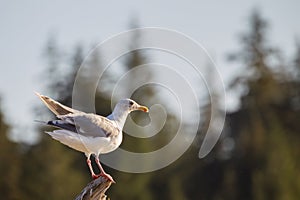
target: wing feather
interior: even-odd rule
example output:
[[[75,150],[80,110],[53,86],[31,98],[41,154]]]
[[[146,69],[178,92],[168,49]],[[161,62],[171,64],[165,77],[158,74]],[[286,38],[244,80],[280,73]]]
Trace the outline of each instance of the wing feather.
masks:
[[[54,100],[49,97],[42,95],[36,92],[36,94],[50,110],[56,115],[66,115],[72,113],[72,114],[77,113],[82,113],[82,112],[71,108],[61,104],[58,102]]]
[[[99,137],[107,137],[111,135],[117,135],[121,131],[116,124],[109,119],[92,113],[88,114],[71,108],[63,105],[49,97],[36,93],[36,94],[43,102],[60,120],[56,120],[50,121],[47,124],[69,131],[74,132],[80,134],[84,136]]]
[[[70,114],[66,115],[58,116],[61,120],[65,122],[75,126],[77,131],[77,133],[81,134],[85,136],[100,137],[107,137],[113,134],[114,135],[119,134],[120,130],[112,121],[104,117],[94,114],[81,113],[79,114]]]

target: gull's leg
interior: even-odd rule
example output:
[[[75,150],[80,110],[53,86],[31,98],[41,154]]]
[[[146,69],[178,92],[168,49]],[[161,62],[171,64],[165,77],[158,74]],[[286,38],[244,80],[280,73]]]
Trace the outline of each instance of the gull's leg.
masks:
[[[99,156],[96,156],[95,159],[96,162],[99,167],[100,171],[99,177],[100,176],[101,176],[109,180],[114,183],[115,183],[115,182],[111,176],[105,172],[101,165],[100,161],[99,160]]]
[[[91,164],[90,155],[87,155],[87,160],[86,161],[88,165],[90,171],[93,179],[97,179],[99,176],[98,174],[97,176],[94,172]]]

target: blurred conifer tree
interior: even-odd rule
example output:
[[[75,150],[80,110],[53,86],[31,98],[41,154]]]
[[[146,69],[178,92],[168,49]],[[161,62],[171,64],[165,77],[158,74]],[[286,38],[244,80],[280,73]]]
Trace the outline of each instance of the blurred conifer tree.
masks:
[[[21,169],[20,150],[17,144],[9,140],[8,137],[10,126],[6,122],[5,117],[2,112],[2,105],[0,105],[0,194],[1,198],[6,199],[22,199],[22,192],[18,184],[22,181],[21,173]]]

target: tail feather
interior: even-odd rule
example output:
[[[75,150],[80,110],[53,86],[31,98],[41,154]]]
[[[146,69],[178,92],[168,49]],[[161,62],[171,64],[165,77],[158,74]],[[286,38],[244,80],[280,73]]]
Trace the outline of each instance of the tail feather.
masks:
[[[65,145],[69,146],[69,147],[82,152],[86,152],[87,151],[86,147],[82,141],[82,140],[78,134],[70,131],[64,130],[55,130],[51,132],[45,132],[48,134],[54,139],[60,142]]]

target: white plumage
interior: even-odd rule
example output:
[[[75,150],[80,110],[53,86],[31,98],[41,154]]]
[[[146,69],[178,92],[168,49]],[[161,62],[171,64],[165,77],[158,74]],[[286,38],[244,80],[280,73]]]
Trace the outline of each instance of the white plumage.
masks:
[[[118,148],[122,141],[122,130],[127,117],[130,112],[136,110],[140,110],[148,113],[148,108],[140,105],[130,99],[124,99],[119,101],[115,107],[111,115],[107,117],[100,116],[92,113],[86,113],[67,107],[52,99],[46,96],[36,93],[37,95],[53,113],[57,116],[58,120],[51,120],[45,124],[60,128],[51,132],[46,132],[54,139],[76,150],[84,153],[87,157],[87,163],[93,178],[97,178],[101,176],[105,177],[111,181],[115,182],[109,174],[105,173],[99,161],[99,155],[111,152]],[[101,171],[99,175],[96,175],[93,171],[90,158],[91,155],[95,155],[95,160]]]

